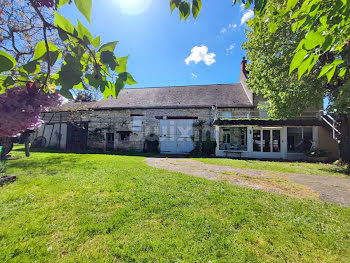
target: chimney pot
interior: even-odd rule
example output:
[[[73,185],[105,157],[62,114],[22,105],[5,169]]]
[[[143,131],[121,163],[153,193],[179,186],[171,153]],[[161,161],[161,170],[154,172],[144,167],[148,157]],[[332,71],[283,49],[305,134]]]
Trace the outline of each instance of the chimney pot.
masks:
[[[247,61],[245,57],[243,57],[241,64],[241,71],[244,73],[246,73],[246,67]]]

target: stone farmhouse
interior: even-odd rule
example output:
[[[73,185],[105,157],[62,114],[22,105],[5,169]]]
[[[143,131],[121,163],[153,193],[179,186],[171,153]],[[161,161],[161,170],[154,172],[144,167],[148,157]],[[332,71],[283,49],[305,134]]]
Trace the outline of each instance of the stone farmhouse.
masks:
[[[200,145],[200,141],[210,140],[216,142],[215,156],[268,159],[284,159],[295,160],[305,158],[305,152],[311,149],[323,149],[329,151],[334,159],[338,157],[338,144],[332,130],[332,121],[321,114],[321,109],[310,109],[296,118],[285,120],[271,120],[265,110],[259,106],[266,103],[265,99],[252,93],[246,82],[245,62],[243,60],[238,84],[229,84],[166,87],[148,88],[128,88],[121,91],[118,99],[110,98],[101,101],[81,103],[69,103],[43,114],[44,124],[33,135],[33,142],[37,147],[56,148],[69,151],[84,151],[88,149],[107,151],[114,151],[141,152],[149,150],[151,142],[156,142],[160,152],[166,154],[188,154]]]

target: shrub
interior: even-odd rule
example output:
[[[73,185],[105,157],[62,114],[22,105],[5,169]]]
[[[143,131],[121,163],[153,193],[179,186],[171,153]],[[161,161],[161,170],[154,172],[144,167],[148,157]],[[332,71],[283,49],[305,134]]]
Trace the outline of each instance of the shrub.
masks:
[[[206,155],[210,155],[215,154],[216,144],[216,142],[214,141],[209,140],[201,142],[201,144],[202,154]]]
[[[143,152],[152,153],[159,153],[159,137],[156,135],[152,133],[148,135],[144,143]]]
[[[330,154],[326,151],[321,149],[314,149],[316,150],[312,150],[307,153],[307,156],[310,157],[328,157],[329,155]]]

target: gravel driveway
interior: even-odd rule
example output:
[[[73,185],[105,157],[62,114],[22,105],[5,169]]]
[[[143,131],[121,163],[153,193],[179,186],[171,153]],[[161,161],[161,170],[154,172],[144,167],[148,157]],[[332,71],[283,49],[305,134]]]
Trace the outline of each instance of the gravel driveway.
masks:
[[[262,170],[235,169],[231,167],[218,165],[206,164],[191,159],[181,158],[146,158],[146,163],[150,166],[176,172],[178,172],[217,181],[226,181],[240,186],[249,187],[254,189],[278,193],[296,197],[317,199],[350,207],[350,178],[343,178],[326,176],[308,175],[284,173]]]

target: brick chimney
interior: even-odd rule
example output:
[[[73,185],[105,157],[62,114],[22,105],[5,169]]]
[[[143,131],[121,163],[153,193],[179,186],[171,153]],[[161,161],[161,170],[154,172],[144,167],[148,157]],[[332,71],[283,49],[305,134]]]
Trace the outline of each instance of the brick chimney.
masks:
[[[246,72],[246,67],[247,61],[245,57],[243,57],[241,64],[241,70],[245,75],[247,71]]]
[[[248,76],[249,72],[246,69],[247,61],[245,57],[243,57],[241,64],[241,68],[239,77],[239,81],[241,84],[247,95],[249,100],[252,104],[253,106],[253,93],[249,88],[247,83],[246,83]]]

